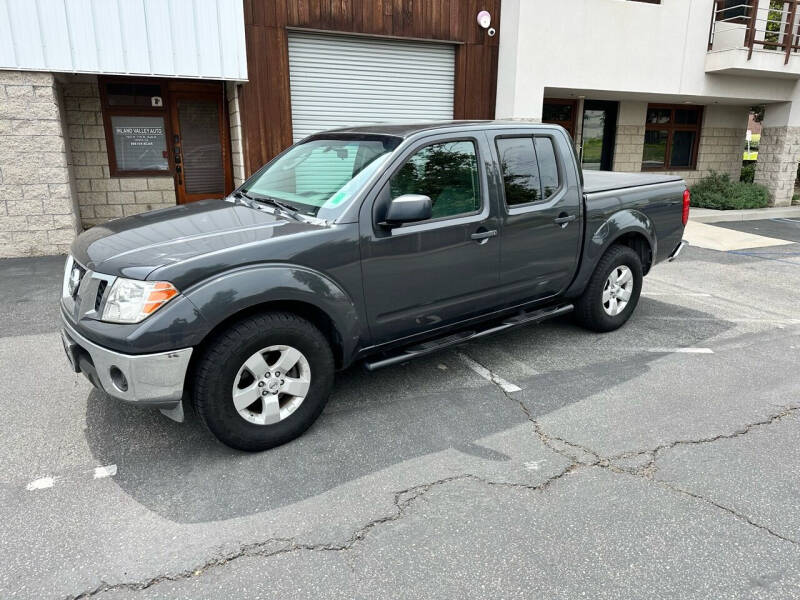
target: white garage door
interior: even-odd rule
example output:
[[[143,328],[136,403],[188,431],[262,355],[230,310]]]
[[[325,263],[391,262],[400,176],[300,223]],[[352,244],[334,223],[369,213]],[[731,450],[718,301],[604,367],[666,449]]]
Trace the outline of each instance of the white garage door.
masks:
[[[450,44],[416,42],[289,32],[289,56],[293,137],[297,141],[313,133],[338,127],[381,122],[407,123],[453,119],[455,48]]]

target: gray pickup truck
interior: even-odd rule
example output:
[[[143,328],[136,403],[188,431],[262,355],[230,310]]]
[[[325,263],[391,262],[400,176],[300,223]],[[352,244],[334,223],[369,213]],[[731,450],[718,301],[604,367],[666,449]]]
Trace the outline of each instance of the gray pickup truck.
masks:
[[[677,176],[650,174],[581,173],[568,135],[561,127],[510,122],[447,122],[346,128],[312,136],[284,151],[224,200],[207,200],[110,222],[79,235],[66,262],[61,303],[64,345],[72,367],[109,395],[141,406],[155,406],[179,422],[184,419],[184,402],[190,403],[210,431],[225,444],[248,451],[268,449],[301,435],[320,416],[332,388],[335,372],[360,361],[370,370],[413,359],[462,342],[571,312],[579,323],[594,331],[611,331],[623,325],[637,306],[644,275],[658,262],[678,255],[691,200],[685,183]]]

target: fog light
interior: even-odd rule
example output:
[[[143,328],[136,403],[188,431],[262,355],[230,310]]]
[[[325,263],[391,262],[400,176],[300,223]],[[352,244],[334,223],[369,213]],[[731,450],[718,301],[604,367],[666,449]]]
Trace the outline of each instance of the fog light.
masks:
[[[126,392],[128,389],[128,384],[127,380],[125,376],[118,367],[112,366],[110,369],[110,376],[115,387],[122,392]]]

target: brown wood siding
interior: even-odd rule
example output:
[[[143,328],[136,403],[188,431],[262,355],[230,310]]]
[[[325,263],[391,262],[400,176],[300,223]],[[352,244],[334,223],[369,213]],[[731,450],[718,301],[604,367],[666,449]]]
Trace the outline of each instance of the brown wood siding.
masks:
[[[443,40],[457,42],[455,67],[454,119],[489,119],[494,118],[499,36],[500,0],[244,0],[245,27],[249,82],[242,85],[239,98],[242,123],[245,170],[247,177],[292,143],[287,27],[410,38]],[[480,10],[488,10],[498,34],[490,38],[475,20]]]

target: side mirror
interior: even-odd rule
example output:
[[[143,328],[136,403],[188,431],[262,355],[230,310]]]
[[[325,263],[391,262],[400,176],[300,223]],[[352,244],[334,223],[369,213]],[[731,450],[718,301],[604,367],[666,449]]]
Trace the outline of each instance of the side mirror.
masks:
[[[384,221],[380,224],[389,227],[402,224],[427,220],[431,218],[432,212],[432,202],[430,197],[424,195],[414,194],[405,194],[391,200]]]

